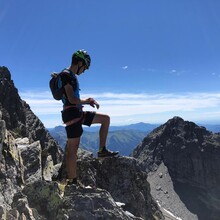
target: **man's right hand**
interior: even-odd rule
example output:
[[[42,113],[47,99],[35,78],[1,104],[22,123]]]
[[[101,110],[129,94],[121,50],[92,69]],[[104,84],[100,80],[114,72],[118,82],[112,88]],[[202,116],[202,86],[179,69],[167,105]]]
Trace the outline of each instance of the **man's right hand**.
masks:
[[[88,98],[89,105],[93,107],[94,108],[95,106],[98,110],[100,106],[93,98]]]

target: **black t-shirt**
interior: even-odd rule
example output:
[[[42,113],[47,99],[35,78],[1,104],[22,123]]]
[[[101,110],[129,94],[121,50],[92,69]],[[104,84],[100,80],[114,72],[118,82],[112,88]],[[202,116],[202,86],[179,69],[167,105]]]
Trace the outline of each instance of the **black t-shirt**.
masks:
[[[64,69],[63,72],[65,74],[61,74],[62,86],[64,89],[65,85],[70,84],[73,88],[74,94],[76,91],[78,86],[78,82],[76,77],[74,73],[73,73],[68,69]],[[66,93],[65,96],[62,100],[65,106],[73,105],[75,104],[71,104],[67,98],[67,97]],[[79,98],[78,96],[77,98]],[[65,92],[65,89],[64,90]]]

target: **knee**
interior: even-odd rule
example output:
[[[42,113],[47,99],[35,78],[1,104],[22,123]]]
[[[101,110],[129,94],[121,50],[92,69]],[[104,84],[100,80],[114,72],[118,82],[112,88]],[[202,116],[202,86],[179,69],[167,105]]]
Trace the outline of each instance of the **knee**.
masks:
[[[104,115],[104,123],[106,124],[110,124],[110,116],[108,115]]]

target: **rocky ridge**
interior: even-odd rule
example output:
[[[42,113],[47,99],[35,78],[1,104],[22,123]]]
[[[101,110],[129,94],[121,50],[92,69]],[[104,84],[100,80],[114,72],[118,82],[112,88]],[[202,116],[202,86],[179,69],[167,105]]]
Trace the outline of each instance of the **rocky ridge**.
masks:
[[[164,219],[156,203],[150,194],[150,187],[147,181],[147,173],[143,172],[136,159],[128,157],[111,158],[104,160],[93,159],[92,154],[80,151],[78,155],[78,173],[80,182],[87,187],[73,186],[65,186],[55,181],[51,181],[52,176],[56,175],[57,171],[60,167],[63,154],[59,147],[44,127],[40,121],[33,113],[27,103],[21,100],[11,78],[10,73],[6,67],[1,67],[0,70],[0,171],[0,218],[5,219],[54,219],[60,220],[63,219],[115,219],[150,219]]]
[[[219,186],[220,182],[220,134],[210,132],[203,127],[199,126],[192,122],[185,121],[181,118],[175,117],[156,129],[147,136],[137,148],[133,151],[132,156],[138,159],[149,176],[152,190],[151,191],[155,198],[157,200],[166,208],[170,210],[182,219],[216,220],[219,219],[220,213],[220,190]],[[173,185],[172,191],[168,192],[169,185]],[[175,193],[176,201],[171,201],[174,196]],[[175,206],[179,201],[181,206]],[[186,211],[183,213],[183,205]]]
[[[59,163],[62,159],[62,153],[56,142],[45,128],[43,124],[39,119],[32,111],[27,103],[20,98],[18,91],[14,84],[13,80],[11,79],[11,75],[9,71],[6,67],[0,67],[0,109],[3,121],[5,121],[5,128],[14,136],[12,137],[18,138],[27,137],[30,143],[37,141],[39,141],[39,143],[43,152],[41,160],[43,169],[43,173],[45,169],[48,163],[48,159],[52,159],[51,162],[55,164]],[[49,177],[44,176],[45,179]]]

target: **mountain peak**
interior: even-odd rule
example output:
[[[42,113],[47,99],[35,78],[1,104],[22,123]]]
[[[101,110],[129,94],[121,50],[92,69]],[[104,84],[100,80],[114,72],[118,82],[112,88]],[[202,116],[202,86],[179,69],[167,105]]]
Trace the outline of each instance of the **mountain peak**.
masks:
[[[37,116],[33,113],[29,106],[26,102],[22,100],[18,93],[18,91],[13,82],[11,78],[11,74],[7,67],[2,66],[0,69],[0,110],[1,120],[5,121],[6,128],[13,136],[15,138],[28,138],[31,144],[36,141],[40,141],[41,149],[51,152],[52,159],[54,164],[59,163],[62,158],[62,155],[60,149],[56,143]],[[42,160],[46,160],[46,156],[45,158]]]
[[[199,126],[192,122],[186,121],[179,117],[174,117],[150,133],[133,152],[132,156],[140,160],[143,166],[143,169],[149,173],[153,173],[157,171],[163,163],[167,168],[168,172],[173,182],[174,186],[182,186],[178,189],[180,198],[187,204],[186,206],[193,207],[198,215],[201,219],[218,219],[213,217],[220,215],[219,203],[220,199],[219,185],[220,183],[220,135],[208,131],[203,127]],[[192,200],[196,200],[194,206],[189,202],[190,198],[186,201],[185,195],[188,195]],[[204,198],[199,199],[200,195],[204,195]],[[193,192],[189,196],[189,189]],[[211,217],[208,214],[212,212],[213,216]],[[201,212],[205,217],[201,217]]]
[[[171,120],[170,118],[167,123],[175,121],[176,122],[180,122],[178,123],[183,122],[184,122],[184,119],[178,116],[174,116]]]
[[[10,72],[7,67],[3,66],[0,66],[0,80],[6,80],[10,81],[11,80],[11,76]]]
[[[141,144],[134,150],[132,155],[137,158],[143,154],[143,150],[145,153],[146,151],[153,152],[154,156],[153,160],[158,159],[157,163],[161,161],[163,157],[164,153],[174,149],[180,153],[184,149],[188,147],[188,145],[193,149],[203,150],[207,148],[206,142],[211,138],[211,142],[215,145],[219,146],[218,141],[218,136],[209,131],[204,127],[196,125],[194,122],[186,121],[179,117],[175,116],[164,124],[155,129],[147,136],[145,138]],[[149,166],[148,169],[152,169]]]
[[[179,128],[185,128],[183,127],[188,125],[194,127],[198,126],[194,123],[195,122],[186,121],[182,118],[178,116],[174,116],[174,117],[168,120],[165,124],[166,127]]]
[[[197,139],[201,141],[205,138],[203,137],[208,135],[208,136],[212,134],[212,132],[208,131],[205,127],[201,126],[199,126],[193,122],[189,121],[186,121],[180,117],[178,117],[176,116],[171,119],[167,121],[164,125],[162,125],[156,129],[156,130],[152,133],[157,135],[161,134],[164,138],[173,140],[176,136],[180,136],[181,137],[186,141],[191,141],[195,139]]]

